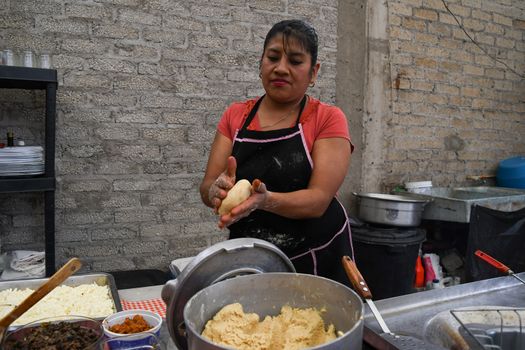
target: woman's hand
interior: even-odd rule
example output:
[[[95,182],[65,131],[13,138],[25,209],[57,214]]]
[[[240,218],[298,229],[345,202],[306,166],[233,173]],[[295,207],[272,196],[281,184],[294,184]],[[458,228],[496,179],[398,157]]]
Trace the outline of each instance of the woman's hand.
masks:
[[[233,187],[235,183],[236,166],[236,161],[233,156],[229,156],[227,160],[227,166],[225,171],[220,174],[217,178],[210,186],[208,192],[208,198],[213,207],[216,214],[221,204],[222,200],[226,197],[228,191]]]
[[[269,193],[266,188],[265,184],[260,181],[259,179],[255,179],[252,184],[252,193],[250,197],[246,200],[231,210],[231,212],[227,214],[221,216],[218,224],[221,229],[228,226],[247,216],[252,212],[257,209],[262,209],[267,199]]]

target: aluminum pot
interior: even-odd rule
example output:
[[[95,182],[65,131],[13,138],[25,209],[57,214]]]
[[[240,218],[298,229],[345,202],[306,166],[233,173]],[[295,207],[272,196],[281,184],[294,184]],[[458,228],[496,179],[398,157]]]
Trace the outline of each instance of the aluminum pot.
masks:
[[[184,308],[184,319],[189,350],[224,350],[231,349],[217,344],[212,343],[201,335],[205,325],[221,308],[229,304],[238,302],[242,304],[245,312],[255,312],[263,318],[267,315],[278,315],[283,304],[301,308],[313,307],[326,310],[323,314],[324,324],[333,324],[337,332],[343,332],[341,336],[331,342],[312,348],[318,350],[362,350],[362,344],[364,307],[360,297],[351,289],[337,282],[325,278],[312,275],[289,273],[265,273],[236,277],[216,283],[196,293],[186,304]]]
[[[373,193],[362,193],[358,194],[354,192],[353,194],[359,198],[358,218],[368,223],[404,227],[415,227],[420,225],[425,205],[430,201],[428,200],[408,196]]]

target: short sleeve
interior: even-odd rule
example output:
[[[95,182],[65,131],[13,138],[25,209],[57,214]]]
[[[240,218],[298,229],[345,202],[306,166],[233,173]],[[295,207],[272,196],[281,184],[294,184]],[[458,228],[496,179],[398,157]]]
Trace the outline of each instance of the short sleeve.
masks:
[[[352,153],[354,148],[349,131],[348,124],[346,117],[342,110],[338,107],[324,104],[320,104],[318,112],[320,117],[317,120],[318,125],[317,126],[318,134],[316,135],[316,139],[340,137],[346,139],[350,142]]]
[[[234,132],[232,132],[231,123],[231,105],[229,108],[225,110],[218,124],[217,128],[218,132],[227,137],[231,140],[233,140],[234,136]]]
[[[218,132],[227,137],[233,141],[236,131],[241,128],[247,116],[248,107],[252,104],[248,102],[237,102],[232,104],[226,109],[221,118],[217,126]]]

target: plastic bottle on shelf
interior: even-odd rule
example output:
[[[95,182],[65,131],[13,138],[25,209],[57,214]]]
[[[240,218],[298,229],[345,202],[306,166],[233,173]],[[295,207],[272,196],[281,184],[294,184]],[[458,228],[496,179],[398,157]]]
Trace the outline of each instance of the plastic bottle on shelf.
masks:
[[[424,272],[425,278],[425,285],[427,289],[432,289],[432,284],[433,280],[437,278],[435,271],[434,271],[432,262],[431,257],[429,254],[424,254],[423,257]]]
[[[51,68],[50,57],[49,53],[45,52],[42,52],[40,56],[40,68],[46,69],[50,69]]]
[[[25,67],[34,67],[34,56],[32,51],[30,50],[25,50],[23,54],[23,62]]]
[[[3,53],[3,64],[9,66],[14,66],[14,54],[12,50],[10,49],[5,49]]]
[[[439,279],[434,279],[432,282],[432,289],[440,289],[444,288],[444,286]]]
[[[12,131],[8,131],[7,134],[7,147],[13,147],[14,145],[14,136]]]

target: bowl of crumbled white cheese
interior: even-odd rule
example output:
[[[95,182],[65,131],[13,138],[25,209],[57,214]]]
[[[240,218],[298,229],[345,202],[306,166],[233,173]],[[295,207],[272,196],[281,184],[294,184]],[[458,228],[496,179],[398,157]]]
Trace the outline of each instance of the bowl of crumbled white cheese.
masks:
[[[108,284],[97,283],[96,280],[83,278],[86,283],[72,283],[72,285],[64,284],[57,287],[12,323],[10,329],[15,328],[46,318],[54,317],[75,316],[81,316],[101,320],[121,309],[120,300],[115,300],[113,292]],[[0,284],[0,319],[12,310],[14,306],[18,305],[37,289],[39,285],[32,285],[27,281],[20,281],[16,287],[2,289]],[[84,276],[72,276],[77,277],[76,281]]]

